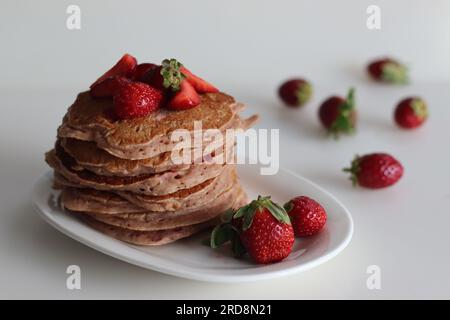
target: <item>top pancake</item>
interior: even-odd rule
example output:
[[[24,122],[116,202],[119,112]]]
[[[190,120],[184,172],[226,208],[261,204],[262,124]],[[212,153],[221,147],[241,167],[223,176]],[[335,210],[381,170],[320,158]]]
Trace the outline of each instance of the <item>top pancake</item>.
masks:
[[[145,159],[170,150],[174,147],[175,143],[171,141],[170,135],[174,130],[183,129],[194,132],[194,121],[201,121],[202,130],[211,129],[224,130],[231,124],[236,113],[244,107],[230,96],[223,93],[210,93],[201,95],[201,103],[195,108],[173,111],[163,107],[147,116],[128,120],[115,120],[112,114],[112,101],[108,99],[91,99],[89,92],[81,92],[76,100],[69,109],[58,131],[59,137],[72,138],[88,141],[94,141],[99,147],[120,158],[129,159]]]

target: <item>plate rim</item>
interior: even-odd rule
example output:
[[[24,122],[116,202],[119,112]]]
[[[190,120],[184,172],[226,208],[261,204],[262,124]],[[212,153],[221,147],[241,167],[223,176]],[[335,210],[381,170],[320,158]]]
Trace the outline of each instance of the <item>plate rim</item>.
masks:
[[[124,255],[109,248],[106,248],[95,243],[88,238],[80,236],[75,232],[63,226],[54,219],[38,205],[39,189],[40,185],[43,184],[45,179],[51,179],[52,171],[50,170],[40,176],[35,182],[33,186],[32,199],[32,207],[44,221],[63,234],[74,240],[79,242],[95,250],[119,260],[142,268],[181,278],[205,282],[224,283],[238,283],[251,282],[276,278],[306,271],[311,269],[333,259],[347,247],[351,241],[354,230],[354,223],[350,212],[344,204],[332,194],[321,186],[306,178],[286,168],[280,168],[280,170],[310,185],[331,199],[341,208],[348,222],[348,230],[343,240],[331,251],[310,261],[285,269],[281,269],[263,273],[239,275],[233,275],[203,274],[193,272],[189,266],[183,266],[182,271],[179,271],[175,268],[166,267],[147,263],[137,258],[141,255],[148,255],[141,251],[133,248],[133,245],[128,245],[132,254]],[[151,256],[154,259],[159,257]],[[80,221],[76,223],[83,224]]]

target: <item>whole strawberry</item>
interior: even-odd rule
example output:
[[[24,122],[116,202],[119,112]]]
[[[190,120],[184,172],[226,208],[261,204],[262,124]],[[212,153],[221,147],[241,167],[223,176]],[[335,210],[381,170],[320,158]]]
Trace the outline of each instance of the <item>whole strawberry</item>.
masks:
[[[388,58],[382,58],[384,59],[379,59],[372,62],[367,66],[367,70],[370,76],[376,81],[388,83],[403,84],[408,83],[408,71],[406,67],[402,64],[394,59]]]
[[[113,103],[115,114],[119,119],[130,119],[145,116],[160,107],[163,96],[162,92],[144,83],[138,82],[127,82],[122,84],[121,84],[114,94],[113,99]]]
[[[252,260],[260,264],[266,264],[280,261],[287,257],[291,252],[295,240],[294,233],[289,217],[284,208],[270,200],[270,197],[263,197],[259,196],[258,199],[230,214],[224,223],[215,228],[211,236],[211,247],[215,248],[231,240],[234,254],[241,254],[246,251]]]
[[[317,233],[325,226],[327,219],[326,211],[317,201],[305,196],[299,196],[294,198],[284,205],[284,206],[290,217],[295,235],[299,237],[311,236]]]
[[[401,127],[407,129],[412,129],[421,126],[428,116],[428,109],[426,103],[421,98],[415,97],[411,97],[402,100],[397,106],[395,110],[394,117],[396,123]]]
[[[352,87],[348,92],[346,99],[338,96],[333,96],[324,101],[319,108],[319,118],[323,126],[327,129],[328,133],[336,137],[343,133],[347,134],[355,132],[356,116],[354,97],[354,90]]]
[[[390,155],[385,153],[375,153],[362,156],[356,156],[352,162],[350,168],[343,169],[342,171],[352,173],[350,178],[354,185],[359,185],[368,188],[375,189],[388,187],[396,183],[403,175],[403,167],[400,162]]]
[[[295,107],[303,106],[305,104],[310,100],[312,93],[312,87],[310,83],[303,79],[295,78],[297,79],[291,79],[283,83],[279,88],[278,93],[283,102],[288,106]]]

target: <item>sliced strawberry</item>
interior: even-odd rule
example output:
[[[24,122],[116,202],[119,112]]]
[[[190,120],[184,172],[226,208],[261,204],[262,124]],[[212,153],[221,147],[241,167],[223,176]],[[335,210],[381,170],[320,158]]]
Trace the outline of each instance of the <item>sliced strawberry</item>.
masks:
[[[122,77],[111,77],[103,80],[97,83],[92,85],[90,89],[90,95],[94,98],[105,98],[112,97],[120,85],[130,81],[129,79]]]
[[[136,69],[134,75],[133,80],[143,82],[144,76],[149,71],[156,67],[157,67],[157,65],[152,63],[141,63],[136,66]]]
[[[198,93],[214,93],[219,91],[218,89],[211,84],[197,76],[184,67],[181,67],[180,70],[186,77],[186,79],[195,89]]]
[[[134,75],[137,64],[137,59],[132,56],[126,53],[115,65],[99,78],[91,85],[91,87],[108,78],[119,76],[130,78]]]
[[[196,106],[200,103],[200,97],[193,86],[187,81],[183,80],[180,85],[180,89],[173,97],[169,102],[168,107],[177,110],[183,110],[192,108]]]

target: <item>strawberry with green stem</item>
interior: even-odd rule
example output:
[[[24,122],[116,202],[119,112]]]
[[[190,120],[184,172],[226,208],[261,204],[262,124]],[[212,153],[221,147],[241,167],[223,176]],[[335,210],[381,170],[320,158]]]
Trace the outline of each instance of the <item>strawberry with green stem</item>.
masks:
[[[210,246],[216,248],[228,242],[231,242],[232,248],[236,256],[242,256],[246,251],[255,263],[265,264],[277,262],[287,257],[292,250],[294,242],[294,232],[289,217],[284,208],[271,200],[270,197],[259,197],[247,205],[242,207],[235,212],[231,211],[224,215],[224,222],[216,227],[212,232]]]
[[[303,79],[299,78],[295,78],[284,82],[278,89],[278,93],[280,97],[285,104],[290,107],[300,107],[306,104],[310,99],[312,95],[312,88],[311,84],[307,81]]]
[[[410,97],[400,101],[395,110],[394,115],[394,119],[397,124],[402,128],[407,129],[412,129],[421,126],[425,121],[428,117],[428,108],[424,100],[418,97]]]
[[[398,61],[390,58],[382,58],[372,62],[367,66],[367,70],[369,74],[375,81],[388,83],[399,84],[405,84],[409,82],[408,75],[408,71],[407,67]]]
[[[352,162],[350,167],[342,169],[346,172],[350,173],[350,179],[354,186],[359,185],[366,188],[375,189],[384,188],[395,184],[403,175],[404,169],[400,162],[391,155],[384,153],[373,153],[371,154],[367,154],[363,156],[356,156]]]
[[[341,133],[349,134],[355,132],[356,118],[354,92],[355,92],[354,88],[350,88],[345,99],[339,96],[333,96],[324,101],[319,108],[319,118],[323,126],[327,129],[328,133],[337,138]]]

